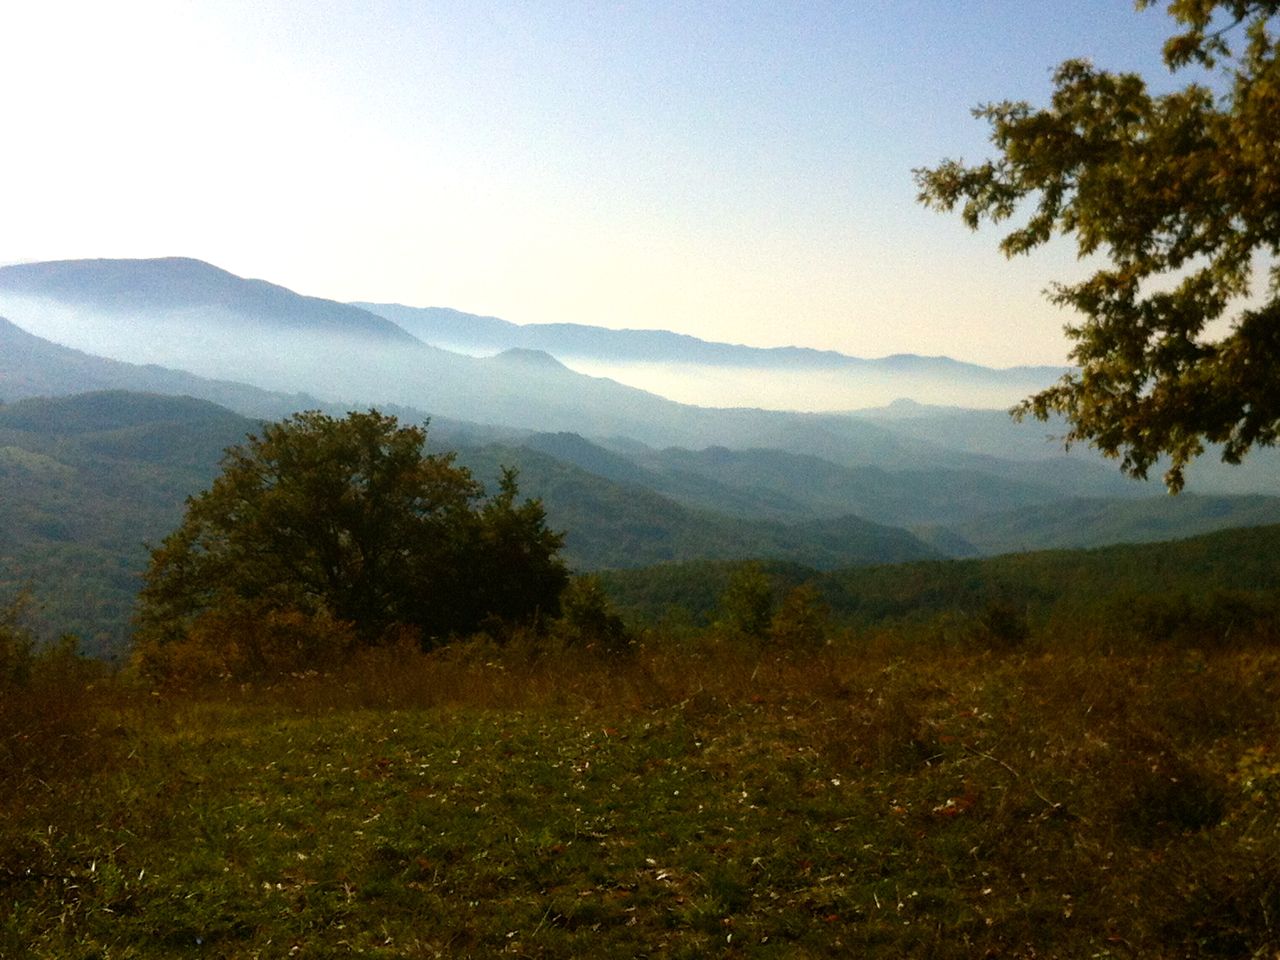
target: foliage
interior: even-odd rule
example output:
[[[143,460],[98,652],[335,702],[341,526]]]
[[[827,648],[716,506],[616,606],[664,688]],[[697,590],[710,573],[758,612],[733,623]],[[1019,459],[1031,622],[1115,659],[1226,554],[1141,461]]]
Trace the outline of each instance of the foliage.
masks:
[[[1139,75],[1099,70],[1085,60],[1068,60],[1057,69],[1051,106],[1041,109],[1014,100],[982,106],[975,114],[990,123],[998,158],[971,167],[953,160],[916,172],[922,203],[949,211],[959,206],[966,225],[1006,221],[1033,203],[1027,222],[1005,235],[1000,247],[1008,256],[1029,252],[1057,235],[1074,236],[1081,257],[1102,254],[1109,263],[1079,283],[1054,285],[1051,300],[1079,311],[1084,320],[1068,328],[1079,370],[1024,402],[1017,411],[1044,419],[1058,411],[1071,421],[1067,441],[1089,441],[1140,477],[1165,453],[1172,459],[1165,480],[1173,491],[1182,487],[1184,466],[1210,443],[1221,443],[1223,459],[1234,464],[1254,445],[1274,445],[1280,433],[1280,265],[1272,262],[1266,293],[1258,303],[1249,299],[1259,265],[1280,255],[1280,174],[1274,161],[1280,139],[1280,42],[1275,33],[1278,0],[1174,0],[1168,8],[1181,29],[1165,45],[1164,58],[1171,71],[1193,65],[1222,71],[1226,94],[1196,82],[1164,95],[1152,95]],[[1215,339],[1217,322],[1230,319],[1230,330]]]
[[[1170,543],[1113,546],[1089,551],[1048,551],[988,558],[867,567],[825,572],[783,564],[763,567],[778,594],[808,584],[829,612],[832,626],[863,631],[918,626],[924,634],[948,633],[965,642],[998,647],[1017,646],[1036,634],[1049,636],[1059,631],[1140,646],[1165,642],[1198,646],[1265,637],[1280,628],[1280,567],[1280,525],[1224,531]],[[704,624],[736,567],[704,563],[661,566],[639,571],[611,571],[601,579],[627,620],[636,626],[668,623],[683,609],[694,624]]]
[[[34,636],[27,622],[31,604],[30,591],[23,590],[0,606],[0,689],[22,683],[29,677],[35,646]]]
[[[157,540],[180,521],[183,498],[212,482],[220,453],[255,427],[255,422],[201,400],[109,391],[54,399],[25,400],[0,407],[0,591],[27,585],[45,620],[82,637],[86,651],[101,658],[121,654],[126,650],[129,618],[146,562],[145,539]]]
[[[360,644],[377,643],[405,627],[418,631],[426,644],[479,629],[487,620],[526,621],[555,614],[567,574],[557,555],[562,538],[547,528],[538,502],[518,503],[515,474],[505,473],[498,494],[485,500],[480,485],[448,455],[424,455],[425,429],[399,426],[394,418],[371,410],[338,420],[318,412],[300,413],[227,450],[221,474],[207,491],[189,500],[184,522],[153,551],[138,609],[137,649],[144,662],[155,662],[170,647],[207,638],[211,644],[239,644],[238,662],[278,663],[279,640],[221,622],[226,616],[241,624],[270,610],[283,618],[276,626],[287,627],[292,618],[349,624]]]
[[[129,647],[130,617],[148,558],[143,542],[157,543],[181,522],[185,498],[213,483],[223,451],[262,425],[204,401],[117,391],[19,401],[0,407],[0,591],[31,584],[34,599],[48,621],[83,638],[86,652],[106,658],[123,656]],[[858,521],[812,525],[759,522],[689,510],[652,491],[607,480],[533,450],[510,446],[464,447],[451,438],[450,447],[459,449],[458,460],[490,489],[500,489],[503,463],[520,466],[520,490],[543,502],[551,528],[569,530],[563,556],[578,569],[637,566],[675,558],[793,556],[820,567],[918,558],[931,552],[903,531]]]
[[[571,580],[561,599],[561,615],[555,626],[555,636],[571,648],[594,649],[606,653],[620,653],[630,649],[633,638],[614,608],[598,576],[582,575]]]
[[[103,676],[103,664],[81,657],[75,636],[65,635],[53,642],[42,642],[34,626],[33,602],[29,591],[23,590],[0,602],[0,806],[9,816],[28,802],[45,802],[62,791],[51,786],[95,769],[111,752],[99,733],[99,705],[92,689]]]
[[[813,648],[821,645],[826,641],[830,624],[830,609],[814,584],[808,583],[797,586],[786,592],[772,617],[769,628],[769,637],[777,645],[788,648]]]
[[[719,604],[720,616],[719,625],[731,636],[759,641],[767,637],[773,617],[774,598],[772,584],[759,563],[748,563],[739,566],[731,576]]]

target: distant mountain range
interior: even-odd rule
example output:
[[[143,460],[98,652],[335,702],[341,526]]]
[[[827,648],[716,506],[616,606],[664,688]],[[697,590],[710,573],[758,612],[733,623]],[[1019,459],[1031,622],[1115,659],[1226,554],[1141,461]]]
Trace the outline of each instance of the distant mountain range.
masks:
[[[447,310],[346,304],[300,295],[264,281],[243,279],[198,260],[171,258],[156,260],[79,260],[0,267],[0,313],[13,323],[0,328],[10,347],[0,369],[0,397],[109,387],[191,393],[251,415],[271,415],[299,404],[337,408],[374,405],[500,431],[578,434],[622,451],[635,442],[650,448],[771,450],[818,458],[843,467],[904,471],[957,471],[959,487],[974,473],[1003,479],[983,495],[1008,497],[1008,506],[1026,504],[1030,485],[1053,497],[1139,495],[1153,489],[1121,479],[1113,467],[1085,448],[1063,453],[1060,424],[1014,423],[1002,411],[930,406],[907,400],[850,414],[811,414],[747,408],[708,408],[685,405],[603,378],[577,374],[539,344],[565,352],[586,343],[598,360],[682,358],[690,364],[754,363],[761,368],[795,366],[799,382],[820,365],[929,371],[958,385],[1057,374],[1053,368],[1022,367],[1002,372],[942,358],[897,357],[871,361],[799,348],[769,350],[710,343],[663,331],[615,331],[564,324],[527,326]],[[1263,454],[1227,471],[1198,464],[1191,487],[1202,492],[1272,492],[1280,475],[1280,458]],[[424,343],[417,335],[463,337],[504,349],[490,358],[467,356]],[[103,363],[103,359],[148,366],[145,371]],[[52,358],[56,344],[81,351]],[[910,397],[911,377],[903,374],[901,397]],[[173,371],[204,378],[193,383]]]
[[[995,369],[948,358],[902,354],[872,360],[803,347],[762,348],[713,342],[664,330],[618,330],[568,323],[518,325],[498,318],[474,315],[447,308],[418,308],[386,303],[358,303],[360,307],[390,319],[426,343],[471,355],[486,356],[513,349],[536,350],[551,354],[579,372],[608,377],[682,401],[704,405],[748,405],[779,409],[829,410],[854,408],[906,395],[937,402],[1004,407],[1060,378],[1066,368],[1035,366]]]
[[[221,447],[238,440],[262,418],[276,419],[303,408],[335,413],[375,405],[412,423],[431,418],[431,447],[453,449],[489,483],[504,463],[521,468],[523,492],[544,499],[553,525],[568,531],[568,556],[581,569],[632,567],[667,561],[763,557],[821,568],[1180,537],[1218,528],[1280,522],[1280,454],[1260,450],[1236,468],[1203,459],[1190,472],[1190,496],[1168,499],[1158,484],[1130,481],[1088,449],[1061,450],[1062,424],[1013,423],[1004,412],[925,404],[911,398],[842,415],[691,406],[569,368],[553,350],[592,349],[605,362],[682,356],[707,368],[751,363],[758,369],[809,371],[879,364],[979,380],[1021,375],[926,357],[866,361],[803,349],[766,350],[705,342],[660,331],[610,331],[562,324],[528,328],[451,311],[334,303],[232,275],[196,260],[74,261],[0,268],[0,376],[0,483],[0,587],[30,581],[55,608],[83,588],[113,596],[106,647],[120,644],[130,595],[145,556],[139,542],[158,539],[176,521],[183,499],[211,479]],[[421,341],[442,331],[502,350],[492,357],[466,356]],[[93,634],[90,613],[66,621]]]
[[[577,357],[620,362],[701,364],[720,366],[796,370],[834,368],[889,370],[900,374],[937,373],[978,382],[992,380],[1004,383],[1040,383],[1060,377],[1066,368],[1047,366],[1022,366],[998,369],[957,361],[950,358],[900,354],[878,359],[859,358],[833,351],[791,346],[768,348],[713,342],[664,330],[618,330],[572,323],[515,324],[498,318],[470,314],[448,308],[418,308],[395,304],[358,302],[353,305],[389,319],[425,343],[466,353],[491,354],[515,348],[538,350],[560,357]]]
[[[908,463],[943,455],[862,418],[741,408],[715,409],[684,405],[609,379],[576,373],[550,355],[519,346],[489,358],[467,356],[427,345],[388,321],[356,307],[300,296],[261,281],[242,280],[198,260],[171,259],[156,261],[71,261],[0,268],[0,313],[28,333],[101,357],[184,370],[205,378],[248,384],[272,392],[308,394],[327,404],[398,404],[442,417],[527,430],[572,432],[598,438],[621,437],[651,445],[768,447],[837,458],[842,462]],[[964,371],[982,370],[947,361],[942,365]]]

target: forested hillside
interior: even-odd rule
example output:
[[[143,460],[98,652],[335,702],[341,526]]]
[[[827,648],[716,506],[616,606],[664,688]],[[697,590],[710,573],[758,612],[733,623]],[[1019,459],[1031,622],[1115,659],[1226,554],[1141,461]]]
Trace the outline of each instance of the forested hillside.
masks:
[[[1007,626],[1087,639],[1162,640],[1178,634],[1185,639],[1227,634],[1232,630],[1279,625],[1280,569],[1273,560],[1280,555],[1280,525],[1222,531],[1169,543],[1112,546],[1090,550],[1049,551],[984,558],[853,568],[826,573],[794,564],[764,564],[775,598],[802,584],[810,584],[835,621],[860,631],[915,626],[934,631],[992,627],[991,617],[1004,618]],[[699,562],[601,574],[606,587],[623,612],[638,624],[674,623],[705,624],[714,619],[724,593],[739,564]]]
[[[130,613],[146,558],[145,542],[155,544],[177,524],[185,498],[205,488],[216,474],[223,451],[258,429],[258,423],[201,400],[116,392],[22,401],[0,406],[0,587],[11,592],[28,585],[38,602],[45,633],[75,632],[92,653],[119,654],[125,649]],[[461,460],[493,491],[503,465],[520,469],[522,494],[544,499],[552,528],[567,531],[566,558],[578,570],[639,566],[667,561],[754,556],[787,558],[823,568],[941,556],[907,531],[847,516],[832,522],[749,521],[687,508],[641,485],[612,481],[539,452],[510,445],[457,445]]]
[[[1280,516],[1276,498],[1254,497],[1039,502],[1050,494],[1031,483],[984,483],[978,476],[843,467],[824,460],[771,451],[607,449],[570,434],[532,434],[496,442],[464,425],[447,425],[428,442],[431,450],[452,449],[492,491],[504,465],[518,468],[522,494],[543,499],[551,527],[566,533],[565,557],[580,571],[654,567],[635,582],[677,584],[682,604],[699,617],[712,607],[726,577],[715,564],[752,558],[824,571],[1049,545],[1074,546],[1129,540],[1173,539],[1204,530],[1273,522]],[[0,404],[0,586],[11,592],[28,585],[39,603],[44,634],[76,633],[94,653],[122,653],[147,542],[156,543],[176,525],[185,498],[209,485],[224,450],[257,429],[259,423],[201,400],[117,392]],[[1031,568],[1045,560],[1007,558],[990,567],[943,564],[935,567],[938,584],[969,576],[1001,595],[1019,592],[1000,570]],[[608,581],[626,608],[651,614],[669,601],[643,602],[625,577]],[[864,610],[828,577],[822,591],[841,616]],[[982,514],[1000,500],[1022,496],[1034,501],[1013,512]],[[894,524],[938,518],[956,517],[954,525],[919,524],[916,535]],[[1101,577],[1099,589],[1126,581],[1126,574]],[[935,607],[916,598],[908,603],[928,612]],[[1091,582],[1074,573],[1062,582]],[[949,503],[944,493],[949,483],[956,497]]]
[[[224,448],[242,440],[255,423],[205,401],[131,393],[106,393],[58,401],[29,400],[0,406],[0,588],[9,593],[28,585],[40,607],[40,619],[52,633],[77,633],[88,652],[119,655],[124,650],[130,614],[146,555],[143,543],[158,540],[178,522],[184,498],[211,482]]]

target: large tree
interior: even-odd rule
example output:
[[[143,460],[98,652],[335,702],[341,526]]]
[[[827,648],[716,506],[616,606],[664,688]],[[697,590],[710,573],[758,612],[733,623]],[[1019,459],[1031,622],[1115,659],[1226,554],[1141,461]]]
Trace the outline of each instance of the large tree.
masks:
[[[1057,69],[1051,105],[1040,110],[1018,100],[980,106],[974,114],[990,123],[996,158],[970,167],[954,159],[916,172],[922,203],[948,211],[958,208],[970,228],[1027,214],[1000,242],[1007,256],[1025,253],[1059,235],[1072,236],[1082,257],[1100,253],[1107,264],[1079,283],[1053,285],[1050,298],[1077,311],[1082,319],[1067,326],[1077,370],[1014,410],[1044,419],[1058,412],[1069,420],[1068,442],[1086,441],[1121,461],[1125,472],[1142,477],[1164,455],[1170,459],[1165,481],[1174,492],[1182,487],[1184,467],[1211,443],[1221,445],[1223,459],[1234,464],[1254,445],[1274,445],[1280,432],[1280,161],[1280,42],[1276,35],[1280,0],[1173,0],[1167,7],[1177,26],[1163,49],[1168,69],[1202,68],[1210,84],[1192,82],[1172,93],[1152,95],[1140,75],[1103,71],[1082,60],[1068,60]]]
[[[227,450],[220,475],[208,490],[189,500],[183,523],[153,551],[140,599],[136,643],[151,655],[215,628],[229,634],[228,622],[252,618],[264,624],[342,624],[358,643],[375,643],[402,628],[412,628],[425,642],[478,629],[489,619],[520,621],[555,615],[568,574],[558,555],[563,538],[548,529],[538,501],[519,502],[514,472],[505,474],[498,495],[486,499],[479,484],[448,455],[424,454],[425,429],[399,426],[394,418],[372,411],[335,419],[318,412],[300,413]]]

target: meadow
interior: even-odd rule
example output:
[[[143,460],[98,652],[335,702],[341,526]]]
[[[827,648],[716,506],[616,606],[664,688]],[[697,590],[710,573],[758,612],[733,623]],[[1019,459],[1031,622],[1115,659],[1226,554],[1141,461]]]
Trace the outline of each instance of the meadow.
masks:
[[[217,683],[155,689],[54,648],[9,665],[0,710],[0,956],[9,957],[808,957],[1273,957],[1280,943],[1280,648],[1254,636],[1206,646],[1044,633],[1002,646],[899,632],[832,630],[824,645],[797,648],[730,640],[710,630],[679,636],[644,633],[628,652],[612,654],[524,639],[464,642],[426,654],[410,649],[369,649],[338,669],[254,684]]]

